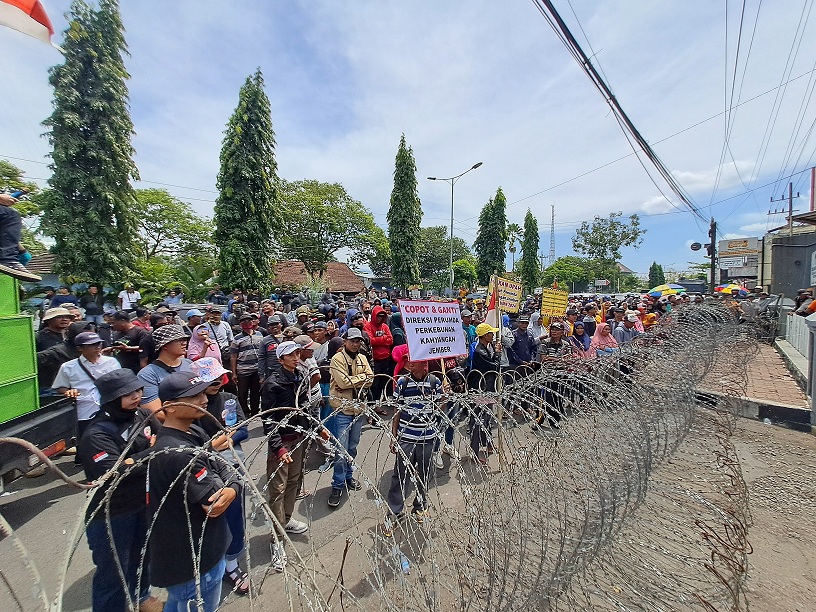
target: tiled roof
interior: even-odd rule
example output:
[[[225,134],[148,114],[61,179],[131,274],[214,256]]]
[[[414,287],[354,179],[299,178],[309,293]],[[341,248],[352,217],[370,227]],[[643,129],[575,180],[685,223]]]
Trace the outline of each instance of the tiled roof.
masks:
[[[329,262],[323,277],[330,291],[341,293],[357,293],[365,289],[364,283],[347,264],[340,262]],[[307,285],[309,281],[305,268],[302,262],[295,260],[285,260],[276,262],[274,283],[278,287],[298,288]]]
[[[33,256],[26,266],[28,270],[36,274],[51,274],[56,257],[54,254],[47,253],[39,255]]]

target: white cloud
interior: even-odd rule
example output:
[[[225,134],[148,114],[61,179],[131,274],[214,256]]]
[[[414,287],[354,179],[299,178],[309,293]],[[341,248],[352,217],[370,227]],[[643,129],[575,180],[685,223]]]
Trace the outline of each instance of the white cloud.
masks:
[[[642,249],[624,251],[624,263],[634,269],[645,270],[654,258],[683,261],[689,251],[680,236],[705,236],[706,224],[674,209],[655,189],[603,101],[531,4],[479,0],[457,5],[423,0],[413,3],[356,3],[353,8],[328,0],[305,3],[273,3],[262,0],[227,3],[141,1],[121,4],[131,58],[127,58],[137,150],[142,179],[214,190],[223,129],[236,104],[240,83],[259,65],[264,71],[277,140],[276,155],[282,177],[340,181],[384,222],[392,185],[394,157],[402,131],[414,150],[426,224],[445,224],[450,205],[448,185],[426,181],[425,176],[453,176],[479,160],[485,164],[456,183],[456,232],[471,242],[480,208],[502,185],[509,201],[509,220],[520,223],[528,207],[537,216],[546,254],[551,204],[556,204],[558,255],[569,252],[569,235],[581,221],[614,211],[639,212],[647,232]],[[772,92],[734,110],[729,152],[721,160],[724,116],[684,130],[723,111],[722,6],[706,3],[644,3],[633,0],[607,0],[574,6],[617,100],[706,216],[727,219],[722,231],[760,232],[767,225],[767,189],[750,197],[727,198],[777,178],[808,79],[789,84],[764,157],[759,151],[775,98]],[[15,95],[0,98],[0,154],[38,160],[49,150],[40,123],[50,112],[51,95],[46,70],[61,57],[46,45],[3,29],[0,35],[5,81],[14,84]],[[744,101],[779,85],[779,68],[785,64],[788,49],[777,43],[796,26],[800,10],[787,2],[764,13],[757,27],[740,100]],[[809,71],[816,52],[816,37],[806,31],[792,76]],[[190,200],[199,212],[211,214],[215,194],[170,188],[174,194]],[[51,0],[47,7],[58,31],[70,0]],[[18,162],[33,177],[48,176],[43,165]],[[570,11],[564,17],[577,34],[581,34]],[[674,197],[658,177],[659,188]],[[816,111],[808,107],[807,125]]]
[[[769,226],[767,222],[759,222],[747,224],[740,227],[741,232],[744,232],[744,235],[760,235],[764,234],[767,230]],[[740,236],[734,236],[737,237],[743,237],[742,235]]]

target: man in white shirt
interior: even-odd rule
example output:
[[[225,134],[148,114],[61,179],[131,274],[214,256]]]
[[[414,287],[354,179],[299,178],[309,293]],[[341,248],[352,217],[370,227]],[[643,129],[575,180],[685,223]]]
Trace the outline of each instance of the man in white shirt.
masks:
[[[103,355],[103,342],[100,336],[93,332],[82,332],[75,337],[74,343],[80,353],[80,357],[73,359],[62,364],[52,385],[57,392],[76,401],[78,422],[77,441],[81,438],[85,428],[100,407],[100,395],[95,383],[96,379],[105,374],[121,367],[119,363],[115,358]]]
[[[139,292],[135,290],[131,284],[126,284],[125,289],[118,294],[118,301],[119,309],[128,312],[135,310],[141,300],[141,296]]]

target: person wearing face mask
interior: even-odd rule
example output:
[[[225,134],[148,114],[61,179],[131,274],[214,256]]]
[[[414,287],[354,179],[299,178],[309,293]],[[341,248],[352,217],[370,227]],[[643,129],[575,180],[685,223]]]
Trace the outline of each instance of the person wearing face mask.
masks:
[[[257,414],[260,408],[260,384],[259,363],[263,339],[263,335],[255,329],[256,321],[249,313],[241,315],[240,320],[241,333],[237,334],[231,344],[230,350],[231,358],[231,370],[234,377],[237,381],[238,397],[244,407],[245,405],[250,416]]]
[[[146,481],[147,463],[135,464],[148,456],[160,425],[150,411],[139,407],[144,383],[130,370],[120,368],[97,377],[95,384],[101,406],[87,426],[78,444],[77,454],[88,480],[93,482],[116,467],[118,474],[95,490],[85,517],[87,522],[86,537],[95,567],[92,585],[92,608],[94,612],[130,609],[129,602],[138,602],[139,612],[161,612],[164,604],[150,593],[150,563],[148,557],[142,558],[141,552],[147,537],[148,521],[146,510]],[[117,564],[117,558],[127,585],[125,593]],[[106,501],[108,490],[115,483],[115,487]]]

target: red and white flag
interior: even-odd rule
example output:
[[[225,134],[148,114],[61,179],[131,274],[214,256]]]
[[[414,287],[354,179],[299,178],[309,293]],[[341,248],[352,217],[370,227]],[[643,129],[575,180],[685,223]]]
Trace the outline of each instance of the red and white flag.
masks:
[[[54,33],[54,28],[40,0],[0,0],[0,24],[16,30],[51,44],[51,37]]]
[[[496,277],[492,276],[491,278],[489,296],[489,302],[487,307],[487,311],[484,322],[495,328],[500,328],[499,324],[501,320],[500,313],[497,306],[497,301],[498,285]]]

